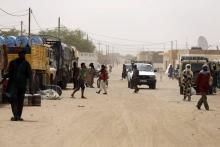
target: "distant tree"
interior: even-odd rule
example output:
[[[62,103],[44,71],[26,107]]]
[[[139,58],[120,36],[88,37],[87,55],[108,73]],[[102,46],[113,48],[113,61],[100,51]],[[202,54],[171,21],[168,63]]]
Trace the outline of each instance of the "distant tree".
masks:
[[[70,30],[65,27],[60,30],[60,38],[62,42],[68,44],[66,45],[74,46],[81,52],[89,52],[91,53],[95,51],[95,46],[92,41],[88,40],[85,33],[79,30],[73,30],[75,31]],[[47,35],[56,36],[58,35],[58,31],[57,29],[53,29],[53,30],[40,31],[39,34],[42,35]]]
[[[87,39],[86,33],[85,33],[80,30],[74,30],[74,31],[69,29],[65,27],[63,27],[60,31],[60,38],[62,42],[70,46],[74,46],[81,52],[87,52],[91,53],[95,51],[95,46],[91,40]],[[0,29],[0,35],[8,36],[13,35],[11,36],[16,36],[20,35],[20,31],[14,28],[7,31],[1,31]],[[41,35],[48,35],[57,37],[58,33],[58,30],[56,29],[52,29],[54,30],[49,30],[41,31],[37,34]],[[26,34],[25,32],[24,30],[24,34]]]
[[[12,36],[10,35],[14,36],[18,36],[20,32],[20,31],[14,28],[11,29],[7,31],[2,30],[0,31],[1,35],[8,36]]]

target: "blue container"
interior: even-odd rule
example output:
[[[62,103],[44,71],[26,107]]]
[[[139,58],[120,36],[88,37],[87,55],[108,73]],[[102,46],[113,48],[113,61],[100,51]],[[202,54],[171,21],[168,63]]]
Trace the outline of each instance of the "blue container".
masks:
[[[0,36],[0,45],[1,47],[4,43],[5,45],[5,38],[2,36]]]
[[[31,41],[32,44],[37,45],[43,45],[43,41],[41,37],[39,36],[32,36]]]
[[[29,43],[29,41],[28,37],[24,36],[17,36],[16,39],[16,46],[19,47],[27,47]]]
[[[8,36],[5,38],[5,42],[7,46],[8,47],[15,47],[16,45],[16,37],[14,36]]]

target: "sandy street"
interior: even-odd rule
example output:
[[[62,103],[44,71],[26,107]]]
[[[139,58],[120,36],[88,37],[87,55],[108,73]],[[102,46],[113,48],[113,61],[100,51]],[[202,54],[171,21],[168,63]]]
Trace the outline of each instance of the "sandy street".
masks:
[[[158,76],[157,90],[153,90],[143,87],[138,94],[134,94],[132,90],[127,88],[127,80],[120,80],[121,71],[121,67],[113,69],[113,73],[110,75],[110,79],[108,91],[108,95],[96,94],[96,89],[86,89],[85,96],[89,99],[80,99],[80,93],[78,92],[75,99],[70,98],[72,90],[63,91],[63,100],[42,100],[42,107],[25,107],[23,114],[24,122],[13,122],[9,121],[12,115],[9,105],[0,105],[0,147],[220,147],[220,92],[218,95],[208,96],[208,100],[211,111],[205,111],[203,106],[201,111],[198,111],[195,106],[199,96],[192,96],[192,102],[183,102],[179,92],[178,85],[176,80],[170,80],[165,77],[160,81]],[[68,86],[72,89],[72,83]]]

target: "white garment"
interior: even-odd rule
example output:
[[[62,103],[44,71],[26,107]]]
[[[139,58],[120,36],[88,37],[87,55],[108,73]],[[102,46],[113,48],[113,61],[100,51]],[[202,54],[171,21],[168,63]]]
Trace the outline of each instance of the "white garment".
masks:
[[[100,91],[104,90],[105,93],[107,93],[106,86],[106,81],[102,80],[100,82]]]

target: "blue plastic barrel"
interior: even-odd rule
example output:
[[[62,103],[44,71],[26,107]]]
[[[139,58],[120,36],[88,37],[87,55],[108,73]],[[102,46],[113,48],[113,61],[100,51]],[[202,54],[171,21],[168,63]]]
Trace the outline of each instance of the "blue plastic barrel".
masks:
[[[4,43],[5,45],[5,38],[2,36],[0,36],[0,45],[1,47]]]
[[[14,36],[8,36],[5,38],[5,42],[7,46],[8,47],[15,47],[16,45],[16,37]]]
[[[43,41],[41,37],[39,36],[32,36],[31,40],[32,44],[37,45],[43,45]]]
[[[29,43],[29,38],[26,36],[17,36],[16,39],[16,46],[19,47],[27,47]]]

